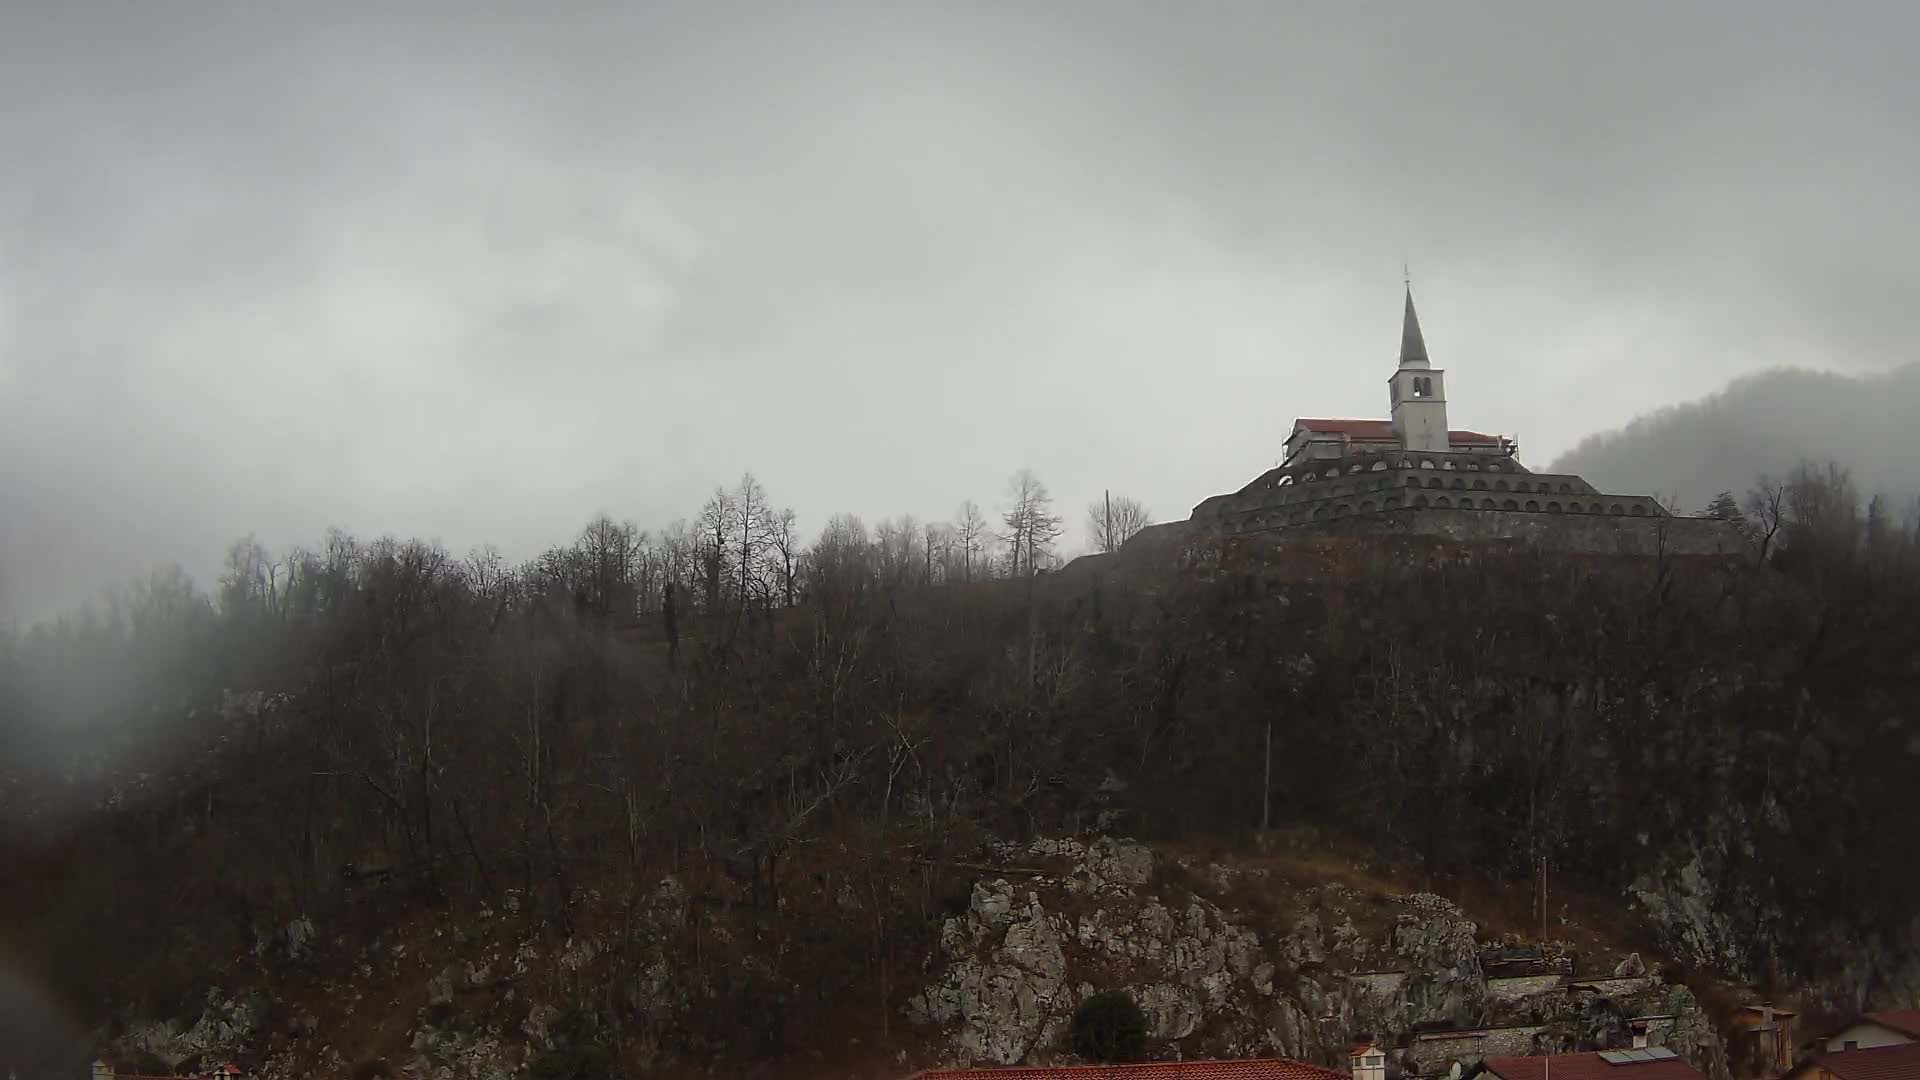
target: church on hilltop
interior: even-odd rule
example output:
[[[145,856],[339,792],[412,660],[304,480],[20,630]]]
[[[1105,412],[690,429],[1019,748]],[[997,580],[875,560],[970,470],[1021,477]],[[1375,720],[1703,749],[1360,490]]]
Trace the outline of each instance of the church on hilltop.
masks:
[[[1537,474],[1521,464],[1515,439],[1450,426],[1444,370],[1430,360],[1409,287],[1406,296],[1398,363],[1386,382],[1391,413],[1387,419],[1297,418],[1284,444],[1282,461],[1237,491],[1201,501],[1189,520],[1142,532],[1157,541],[1179,536],[1233,537],[1267,533],[1277,540],[1300,531],[1418,534],[1463,541],[1513,540],[1561,550],[1638,553],[1730,554],[1741,549],[1739,533],[1721,522],[1675,517],[1651,495],[1606,494],[1575,474]]]

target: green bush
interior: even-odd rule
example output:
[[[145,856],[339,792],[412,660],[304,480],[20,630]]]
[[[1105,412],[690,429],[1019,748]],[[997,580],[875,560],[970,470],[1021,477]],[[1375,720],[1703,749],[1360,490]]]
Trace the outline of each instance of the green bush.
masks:
[[[1104,991],[1090,997],[1077,1008],[1072,1019],[1071,1042],[1074,1052],[1087,1061],[1104,1064],[1135,1062],[1145,1059],[1147,1036],[1147,1022],[1143,1013],[1125,991]]]

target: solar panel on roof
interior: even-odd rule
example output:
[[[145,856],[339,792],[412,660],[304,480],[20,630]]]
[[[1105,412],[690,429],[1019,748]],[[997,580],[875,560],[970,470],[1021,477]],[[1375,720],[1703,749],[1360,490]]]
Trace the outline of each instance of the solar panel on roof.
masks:
[[[1609,1052],[1602,1052],[1600,1056],[1602,1060],[1612,1065],[1626,1064],[1632,1060],[1629,1054],[1617,1051],[1611,1051]]]

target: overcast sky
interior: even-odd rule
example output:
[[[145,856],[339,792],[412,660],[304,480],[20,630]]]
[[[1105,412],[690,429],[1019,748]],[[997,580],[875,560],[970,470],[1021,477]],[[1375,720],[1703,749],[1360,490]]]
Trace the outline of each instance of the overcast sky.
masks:
[[[1516,434],[1539,465],[1588,434],[1781,362],[1863,373],[1913,359],[1910,310],[1920,277],[1920,137],[1913,119],[1920,4],[1081,3],[540,5],[12,1],[0,11],[0,569],[14,613],[42,614],[107,579],[176,559],[204,576],[233,537],[252,531],[271,546],[314,541],[329,524],[532,554],[602,510],[652,527],[694,512],[711,488],[751,470],[813,530],[833,511],[946,517],[968,496],[994,506],[1010,470],[1030,463],[1074,517],[1106,487],[1136,495],[1167,519],[1271,466],[1294,415],[1384,415],[1406,262],[1456,426]]]

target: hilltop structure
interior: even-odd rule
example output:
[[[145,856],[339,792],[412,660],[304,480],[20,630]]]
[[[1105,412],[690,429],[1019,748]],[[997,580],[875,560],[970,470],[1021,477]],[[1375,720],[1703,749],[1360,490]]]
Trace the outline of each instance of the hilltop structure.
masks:
[[[1150,542],[1178,535],[1242,536],[1303,530],[1414,533],[1458,540],[1519,540],[1554,549],[1605,552],[1731,554],[1744,544],[1736,530],[1722,522],[1672,516],[1652,495],[1607,494],[1575,474],[1536,474],[1521,464],[1515,439],[1450,427],[1444,370],[1432,364],[1409,287],[1406,296],[1398,362],[1388,381],[1390,416],[1386,419],[1296,418],[1280,463],[1235,492],[1209,497],[1195,508],[1189,521],[1144,530],[1140,537]]]

